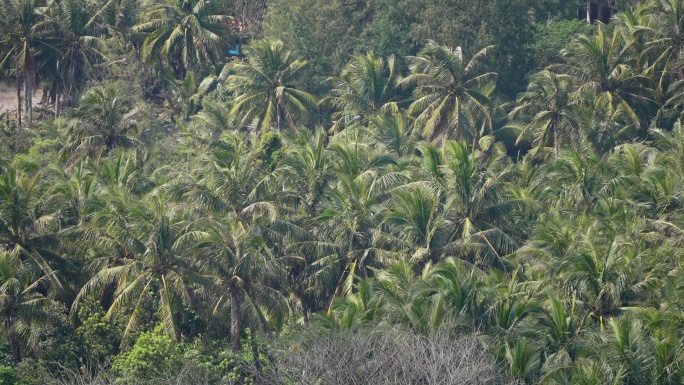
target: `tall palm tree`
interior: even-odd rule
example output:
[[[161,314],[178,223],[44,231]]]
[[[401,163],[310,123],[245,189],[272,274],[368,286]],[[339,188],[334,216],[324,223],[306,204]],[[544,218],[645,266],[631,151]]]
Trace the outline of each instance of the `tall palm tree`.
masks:
[[[355,56],[351,62],[346,65],[339,77],[329,79],[333,85],[330,95],[321,102],[330,105],[337,111],[337,126],[344,122],[344,119],[350,116],[361,116],[363,122],[371,116],[377,113],[398,112],[398,106],[395,100],[395,91],[398,81],[399,73],[395,63],[395,58],[392,56],[385,60],[378,58],[371,54]]]
[[[99,14],[92,8],[91,4],[81,0],[65,0],[51,2],[44,13],[44,19],[36,25],[36,31],[48,42],[59,50],[58,54],[52,55],[50,64],[46,65],[47,69],[43,71],[47,77],[52,77],[51,91],[54,95],[56,117],[60,111],[60,98],[63,93],[67,98],[66,102],[80,99],[80,93],[88,80],[96,79],[96,65],[104,60],[105,44],[99,36],[104,32],[99,23]]]
[[[38,82],[37,73],[39,65],[36,59],[37,50],[48,47],[36,35],[35,26],[41,19],[41,15],[37,9],[44,4],[39,0],[3,0],[0,4],[0,12],[4,15],[0,23],[0,31],[2,31],[2,38],[9,48],[0,62],[0,68],[5,69],[14,64],[14,73],[17,83],[17,127],[21,127],[21,90],[23,82],[25,106],[28,113],[28,125],[32,127],[32,85]]]
[[[46,319],[47,315],[43,308],[52,302],[38,291],[48,279],[46,275],[41,275],[38,270],[20,260],[17,256],[3,251],[0,255],[0,312],[14,362],[18,363],[22,360],[21,339],[29,337],[32,333],[32,325]]]
[[[160,61],[165,61],[173,67],[177,76],[184,80],[188,70],[194,67],[201,67],[206,64],[218,64],[223,60],[228,44],[226,40],[226,34],[228,30],[225,23],[231,20],[229,16],[218,14],[217,3],[200,0],[166,0],[147,2],[141,15],[140,21],[132,30],[136,32],[148,33],[143,46],[143,59],[148,62],[153,63]]]
[[[439,45],[435,42],[430,40],[418,56],[408,58],[410,62],[411,74],[401,81],[401,85],[416,85],[414,92],[415,101],[409,106],[409,113],[417,117],[413,126],[422,129],[425,137],[432,139],[438,137],[444,140],[449,139],[453,133],[453,137],[458,141],[463,135],[464,125],[463,108],[471,108],[486,111],[490,103],[489,94],[493,89],[497,75],[492,72],[478,73],[477,68],[495,47],[489,46],[484,48],[477,53],[469,60],[465,58],[461,47],[451,48]]]
[[[604,104],[607,108],[605,115],[610,116],[617,112],[621,115],[625,125],[629,125],[640,129],[642,122],[639,111],[640,106],[653,106],[652,91],[648,77],[641,74],[634,68],[630,67],[631,59],[631,47],[632,41],[626,39],[619,29],[606,26],[600,24],[596,36],[581,35],[572,41],[568,47],[561,52],[566,64],[551,65],[551,70],[575,77],[577,81],[577,94],[592,105]]]
[[[570,83],[565,76],[552,74],[549,70],[544,70],[532,76],[526,92],[519,94],[517,101],[517,105],[511,112],[509,117],[513,120],[520,119],[524,114],[530,119],[525,121],[523,131],[516,142],[520,142],[526,134],[532,134],[533,144],[536,153],[543,147],[552,141],[553,143],[555,157],[558,158],[563,138],[572,139],[578,129],[579,124],[573,110],[577,103],[571,99]]]
[[[292,197],[296,200],[294,205],[302,207],[304,212],[309,216],[316,215],[324,198],[325,190],[333,177],[329,151],[326,146],[327,136],[322,130],[318,130],[313,135],[307,130],[302,130],[299,137],[289,146],[276,172],[280,172],[284,188],[284,195]]]
[[[252,42],[245,50],[247,61],[234,61],[231,66],[234,73],[226,78],[226,87],[237,94],[231,114],[238,122],[238,126],[244,126],[257,118],[256,128],[265,132],[275,124],[276,130],[280,129],[280,123],[282,116],[286,119],[293,134],[296,130],[295,115],[305,119],[313,112],[317,110],[317,98],[304,90],[297,89],[295,84],[308,62],[295,59],[289,50],[288,52],[281,41],[258,40]]]
[[[200,218],[183,242],[192,247],[195,259],[203,276],[211,279],[209,305],[207,316],[212,332],[222,332],[222,321],[230,320],[230,333],[233,350],[241,350],[240,337],[245,322],[249,322],[251,332],[256,329],[267,330],[278,325],[288,311],[282,288],[286,272],[287,255],[284,249],[284,239],[291,226],[287,221],[278,218],[275,197],[268,187],[268,174],[262,160],[262,150],[254,137],[247,137],[227,135],[215,142],[208,158],[194,171],[197,175],[184,175],[172,188],[180,201],[192,201]]]
[[[99,247],[98,257],[89,263],[96,272],[80,291],[72,305],[72,315],[76,314],[83,299],[90,295],[101,295],[113,289],[113,300],[106,314],[107,318],[129,308],[128,321],[123,336],[133,331],[143,317],[153,310],[162,323],[168,336],[177,340],[182,336],[179,326],[179,319],[183,306],[193,306],[193,286],[204,286],[212,284],[209,279],[196,272],[184,249],[183,235],[189,231],[188,209],[182,206],[174,206],[162,192],[132,203],[112,195],[111,200],[92,220],[101,230],[95,241]],[[158,305],[156,309],[144,309],[151,298]],[[121,209],[122,204],[130,207],[127,211]]]
[[[59,254],[57,233],[60,229],[59,221],[53,213],[48,211],[45,196],[42,190],[40,174],[30,177],[11,167],[0,176],[0,247],[5,251],[13,254],[23,261],[27,261],[49,276],[53,285],[52,288],[68,296],[68,288],[59,277],[51,273],[56,270],[61,270],[63,274],[74,267]]]
[[[643,54],[646,55],[652,55],[654,50],[657,58],[653,62],[653,67],[659,66],[660,71],[660,75],[658,84],[661,91],[665,91],[666,80],[683,80],[681,72],[676,70],[677,62],[684,58],[682,50],[684,49],[684,1],[680,0],[652,0],[647,3],[645,10],[651,24],[646,27],[653,37],[646,44],[646,49]]]
[[[385,203],[391,189],[405,182],[406,178],[400,171],[390,170],[390,166],[396,164],[394,159],[383,149],[373,149],[365,143],[344,145],[343,141],[339,140],[330,146],[332,169],[338,178],[325,192],[318,215],[307,226],[316,238],[313,242],[316,255],[316,278],[322,286],[333,290],[333,298],[351,292],[353,285],[359,277],[366,278],[371,274],[370,267],[380,266],[396,255],[389,247],[383,246],[383,236],[379,230]]]
[[[641,322],[633,316],[628,315],[620,319],[611,319],[609,324],[610,328],[610,332],[608,335],[608,345],[604,352],[606,361],[615,369],[619,368],[622,369],[621,383],[628,385],[634,385],[648,383],[652,383],[655,376],[656,355],[654,351],[655,347],[652,339],[646,332],[643,327]]]
[[[445,141],[441,151],[431,145],[420,146],[421,158],[421,167],[415,170],[417,178],[427,185],[434,195],[438,196],[448,219],[454,224],[453,232],[448,238],[449,243],[442,248],[441,254],[466,257],[481,267],[492,267],[505,268],[505,261],[503,257],[516,249],[518,245],[504,232],[498,228],[494,220],[500,217],[499,213],[517,209],[526,209],[536,207],[536,202],[528,197],[516,197],[508,193],[507,181],[515,175],[514,168],[505,164],[505,159],[501,148],[495,149],[490,156],[470,152],[465,142]]]
[[[120,94],[118,89],[111,86],[97,86],[84,93],[80,103],[73,116],[76,119],[67,126],[67,145],[64,147],[72,152],[72,157],[78,156],[85,153],[91,156],[99,156],[107,154],[116,147],[132,147],[136,142],[134,135],[137,130],[135,117],[138,112],[138,108],[131,108],[126,105],[124,97]]]
[[[251,319],[251,328],[259,327],[263,330],[270,330],[271,326],[270,321],[280,319],[289,312],[282,291],[283,280],[287,259],[283,256],[278,244],[283,239],[273,228],[275,221],[275,207],[262,201],[248,206],[238,213],[231,212],[209,219],[209,223],[192,236],[198,239],[199,258],[205,260],[205,274],[213,280],[213,286],[208,319],[212,322],[223,321],[229,314],[231,343],[233,350],[237,352],[241,349],[240,337],[245,319]]]

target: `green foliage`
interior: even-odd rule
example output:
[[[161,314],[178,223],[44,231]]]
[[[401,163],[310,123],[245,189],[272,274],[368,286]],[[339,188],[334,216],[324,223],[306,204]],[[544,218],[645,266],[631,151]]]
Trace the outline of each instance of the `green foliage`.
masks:
[[[186,363],[181,346],[162,333],[162,328],[158,328],[153,332],[141,333],[130,351],[123,352],[117,356],[112,364],[112,371],[122,383],[133,384],[141,380],[151,383],[161,382],[165,379],[172,378],[177,375]]]
[[[79,307],[78,318],[79,326],[75,328],[74,332],[83,344],[82,348],[86,356],[91,361],[91,365],[104,361],[114,356],[118,353],[119,348],[118,344],[112,342],[121,340],[123,330],[123,326],[116,322],[108,322],[106,318],[106,312],[94,298],[89,298]]]
[[[275,171],[279,161],[282,157],[282,151],[283,146],[282,137],[278,134],[274,132],[268,132],[261,136],[260,143],[260,149],[263,153],[263,161],[267,169],[271,171]]]
[[[560,52],[572,39],[580,34],[588,34],[592,32],[593,27],[582,20],[551,20],[547,22],[535,24],[534,35],[533,53],[534,67],[537,69],[543,69],[552,64],[560,62],[562,60]]]
[[[478,383],[603,384],[680,384],[684,382],[682,246],[684,242],[683,19],[684,0],[647,0],[620,12],[606,25],[573,20],[578,2],[515,0],[458,1],[416,0],[169,1],[0,0],[5,19],[0,20],[0,72],[19,87],[18,110],[0,117],[0,323],[0,380],[23,384],[102,383],[224,383],[253,384],[399,382],[427,384]],[[239,56],[226,58],[226,49],[240,43]],[[456,362],[452,354],[464,351],[474,359]],[[29,101],[43,95],[35,110]],[[464,372],[485,376],[466,380]]]
[[[15,385],[19,383],[19,379],[13,368],[6,366],[0,366],[0,385]]]

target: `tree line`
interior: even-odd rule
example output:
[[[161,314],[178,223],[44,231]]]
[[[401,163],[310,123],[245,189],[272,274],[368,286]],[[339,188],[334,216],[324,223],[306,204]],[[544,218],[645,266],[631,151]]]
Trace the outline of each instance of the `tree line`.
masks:
[[[0,145],[0,308],[4,326],[0,348],[0,380],[24,384],[80,380],[163,383],[164,377],[202,373],[187,383],[337,383],[377,377],[376,383],[678,384],[684,380],[681,255],[684,238],[684,72],[684,0],[648,0],[624,8],[609,23],[587,26],[576,20],[553,20],[552,13],[567,17],[568,9],[550,2],[539,9],[521,1],[521,32],[534,25],[536,41],[508,47],[480,19],[491,46],[446,45],[430,38],[406,51],[364,52],[361,44],[345,63],[306,60],[304,48],[324,52],[327,46],[301,44],[274,11],[283,11],[283,2],[220,4],[202,0],[94,3],[80,0],[2,0],[0,27],[1,67],[16,86],[17,110],[0,118],[5,140]],[[519,58],[515,48],[534,50],[521,93],[510,83]],[[371,8],[343,1],[329,5],[359,17]],[[368,23],[369,42],[380,44],[388,25]],[[461,375],[446,369],[459,349],[465,350]],[[372,353],[415,348],[390,362]],[[42,89],[43,97],[34,119],[33,94]],[[503,12],[499,1],[491,1],[486,12]],[[240,56],[227,58],[227,49],[240,44]],[[426,1],[421,11],[432,15],[437,6]],[[273,39],[276,25],[283,25],[283,40]],[[347,357],[333,366],[321,357]],[[319,28],[312,19],[301,28]],[[432,30],[424,23],[412,31]],[[420,371],[407,364],[420,361]]]

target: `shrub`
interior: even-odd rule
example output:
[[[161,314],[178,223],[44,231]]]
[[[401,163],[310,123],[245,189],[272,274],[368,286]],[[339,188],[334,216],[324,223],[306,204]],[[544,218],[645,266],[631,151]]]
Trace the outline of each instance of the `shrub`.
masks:
[[[153,384],[162,380],[176,377],[183,366],[183,353],[180,346],[172,339],[162,333],[159,327],[153,332],[142,333],[137,340],[132,349],[117,356],[112,365],[112,371],[118,378],[119,383],[132,384],[142,381]]]

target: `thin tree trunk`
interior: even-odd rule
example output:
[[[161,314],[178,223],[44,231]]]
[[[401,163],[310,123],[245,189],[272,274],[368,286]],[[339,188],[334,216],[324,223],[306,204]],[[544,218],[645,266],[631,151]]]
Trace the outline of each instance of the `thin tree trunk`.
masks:
[[[555,117],[552,117],[551,124],[551,129],[553,130],[554,138],[554,150],[555,158],[558,159],[560,150],[560,134],[558,129],[557,128],[558,125],[556,121]]]
[[[60,112],[59,107],[60,99],[60,95],[59,91],[57,91],[55,97],[54,106],[54,110],[55,118],[59,117]]]
[[[287,121],[293,134],[296,134],[296,126],[294,121],[289,110],[285,104],[280,100],[279,99],[278,103],[282,108],[284,112]]]
[[[54,106],[54,115],[56,119],[59,115],[59,90],[57,86],[54,86],[55,91]],[[57,71],[59,71],[59,67],[60,63],[57,59],[56,66]]]
[[[457,118],[456,141],[460,141],[462,137],[462,126],[461,105],[461,98],[457,96],[456,99],[456,116]]]
[[[11,321],[5,323],[8,330],[8,340],[13,357],[14,363],[18,363],[22,361],[21,347],[19,342],[19,338],[15,330],[10,327]]]
[[[239,313],[240,309],[239,296],[237,289],[232,288],[230,289],[231,311],[231,336],[232,348],[234,352],[238,352],[241,350],[240,335],[240,315]]]
[[[258,345],[256,341],[256,333],[254,330],[254,328],[250,327],[250,340],[251,348],[255,366],[256,369],[258,374],[262,374],[262,365],[259,352]]]
[[[31,128],[33,119],[32,112],[32,94],[30,85],[30,81],[28,78],[28,74],[25,74],[24,79],[24,91],[25,95],[26,102],[25,100],[26,105],[25,107],[28,114],[28,127]]]
[[[21,118],[22,114],[22,104],[21,87],[22,83],[21,81],[21,77],[19,73],[19,59],[17,55],[16,60],[16,69],[17,93],[17,129],[21,128],[22,120]]]
[[[304,325],[308,326],[309,324],[309,312],[307,306],[303,306],[303,319]]]

